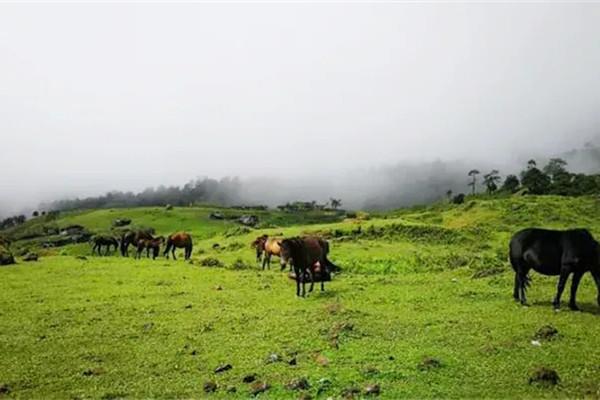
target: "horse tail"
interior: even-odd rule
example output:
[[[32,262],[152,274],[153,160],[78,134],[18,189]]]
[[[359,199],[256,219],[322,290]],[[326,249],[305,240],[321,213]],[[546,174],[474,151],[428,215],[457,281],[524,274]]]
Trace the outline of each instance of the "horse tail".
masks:
[[[340,272],[341,270],[341,268],[332,262],[327,258],[327,254],[324,254],[323,259],[323,260],[325,263],[325,265],[329,272]]]

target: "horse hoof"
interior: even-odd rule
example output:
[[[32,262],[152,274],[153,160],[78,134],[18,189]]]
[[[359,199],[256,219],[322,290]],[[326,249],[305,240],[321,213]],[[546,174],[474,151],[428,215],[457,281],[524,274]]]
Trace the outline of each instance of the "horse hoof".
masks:
[[[576,305],[569,305],[570,310],[575,311],[580,311],[580,308]]]

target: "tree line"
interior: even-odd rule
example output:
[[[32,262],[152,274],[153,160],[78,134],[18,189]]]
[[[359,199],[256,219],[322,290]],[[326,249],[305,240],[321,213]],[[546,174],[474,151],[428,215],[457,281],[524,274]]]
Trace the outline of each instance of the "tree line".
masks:
[[[545,195],[580,196],[600,193],[600,174],[571,173],[567,168],[567,162],[561,158],[551,158],[546,165],[540,169],[534,159],[529,160],[526,167],[520,172],[519,177],[513,174],[507,175],[503,182],[498,170],[495,169],[483,175],[480,183],[488,194],[501,193],[515,193],[522,190],[524,194]],[[468,172],[469,181],[468,185],[473,195],[477,192],[478,178],[481,174],[479,170],[473,169]],[[447,197],[452,198],[452,191],[448,190]],[[461,202],[455,195],[456,202]]]

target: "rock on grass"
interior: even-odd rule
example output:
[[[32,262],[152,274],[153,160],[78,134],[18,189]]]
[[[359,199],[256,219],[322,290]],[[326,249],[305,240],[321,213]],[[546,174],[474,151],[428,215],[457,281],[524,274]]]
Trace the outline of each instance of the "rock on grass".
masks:
[[[529,384],[539,384],[547,386],[552,386],[556,385],[560,382],[560,378],[558,374],[555,370],[542,366],[535,369],[529,378]]]
[[[229,370],[232,369],[232,365],[230,364],[223,364],[219,366],[213,371],[216,373],[221,373]]]
[[[306,390],[310,388],[310,385],[307,379],[308,378],[303,377],[301,378],[293,379],[285,385],[286,389],[291,390]]]
[[[243,382],[246,383],[251,383],[255,381],[257,377],[257,375],[253,373],[251,374],[249,374],[243,377]]]
[[[441,361],[435,358],[431,357],[424,357],[422,361],[418,364],[418,369],[422,371],[424,371],[436,369],[442,367],[442,365]]]
[[[269,384],[265,382],[256,382],[251,386],[250,393],[255,396],[266,391],[270,388]]]
[[[217,389],[217,384],[213,381],[208,381],[204,383],[203,388],[204,392],[207,393],[212,393],[216,391]]]
[[[558,334],[558,330],[554,327],[551,325],[547,325],[543,326],[538,330],[534,336],[535,339],[542,340],[552,340],[556,338]]]
[[[364,392],[364,394],[367,395],[379,395],[380,393],[380,386],[377,384],[369,384],[365,387]]]

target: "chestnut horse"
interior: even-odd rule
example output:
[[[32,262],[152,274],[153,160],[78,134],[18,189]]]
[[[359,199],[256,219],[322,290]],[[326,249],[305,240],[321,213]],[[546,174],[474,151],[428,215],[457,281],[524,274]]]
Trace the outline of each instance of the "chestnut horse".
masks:
[[[305,283],[307,276],[310,280],[311,284],[309,292],[312,292],[314,285],[314,278],[313,274],[316,272],[323,276],[335,271],[339,271],[339,267],[332,263],[327,257],[329,250],[329,245],[327,241],[323,239],[315,237],[294,237],[296,238],[285,239],[281,241],[281,250],[280,261],[283,267],[286,263],[290,263],[293,267],[296,281],[296,295],[300,297],[300,283],[302,283],[302,298],[306,294]],[[321,278],[321,290],[324,291],[324,280]]]
[[[152,239],[140,239],[137,244],[137,253],[136,258],[141,258],[141,254],[145,248],[148,259],[150,256],[150,250],[152,250],[153,258],[154,260],[159,255],[160,247],[165,241],[164,236],[160,236]]]
[[[128,251],[129,245],[134,245],[132,246],[137,247],[138,242],[142,239],[153,239],[152,235],[149,231],[141,230],[136,231],[128,230],[122,234],[120,244],[120,250],[122,256],[127,257],[128,255]]]
[[[193,246],[192,241],[192,236],[185,232],[178,232],[171,235],[167,238],[166,244],[166,248],[164,252],[165,257],[168,259],[169,257],[168,253],[171,251],[174,260],[176,260],[175,252],[175,248],[185,248],[185,260],[189,260],[191,256]]]
[[[262,260],[262,267],[263,271],[266,267],[270,268],[271,257],[274,255],[280,257],[281,250],[280,245],[282,239],[274,238],[269,238],[268,235],[262,235],[255,240],[252,245],[256,250],[256,256],[257,262],[260,262],[262,257],[263,253],[266,254]],[[281,269],[285,268],[284,264]]]

